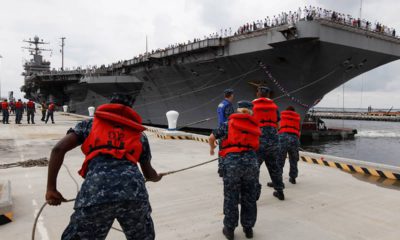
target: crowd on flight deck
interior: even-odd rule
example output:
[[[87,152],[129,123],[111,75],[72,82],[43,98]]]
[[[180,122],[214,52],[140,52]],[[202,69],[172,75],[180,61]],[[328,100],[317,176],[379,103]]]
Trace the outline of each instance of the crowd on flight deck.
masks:
[[[155,240],[155,231],[151,215],[152,211],[145,181],[159,182],[165,174],[159,173],[152,167],[150,146],[140,115],[132,108],[136,98],[126,94],[114,94],[108,104],[103,104],[96,109],[94,118],[80,122],[75,127],[68,130],[66,136],[57,143],[52,149],[49,162],[47,188],[45,196],[47,204],[60,205],[65,199],[57,188],[57,177],[66,153],[79,146],[85,156],[79,173],[84,179],[75,201],[74,211],[67,226],[62,235],[62,240],[83,239],[105,239],[115,219],[119,222],[125,235],[128,240]],[[290,183],[295,184],[298,173],[297,167],[300,130],[300,117],[291,106],[280,113],[276,104],[270,98],[270,90],[266,87],[258,87],[257,98],[251,102],[243,100],[238,102],[236,111],[233,107],[234,92],[231,88],[224,91],[225,98],[218,107],[219,126],[213,130],[209,138],[210,154],[214,155],[215,148],[219,145],[218,174],[222,177],[224,189],[224,199],[223,208],[224,216],[222,233],[228,239],[234,239],[234,230],[238,225],[239,219],[247,238],[253,238],[253,230],[257,216],[257,201],[260,197],[261,187],[259,176],[261,165],[265,164],[271,180],[266,186],[274,188],[273,196],[284,201],[283,167],[287,153],[289,153],[290,171]]]
[[[235,31],[233,31],[232,27],[221,29],[218,31],[205,35],[201,38],[194,38],[185,42],[170,44],[167,47],[154,49],[148,52],[133,57],[134,60],[143,60],[150,54],[161,52],[178,47],[184,46],[188,44],[195,43],[203,40],[220,38],[220,39],[228,37],[237,36],[253,32],[258,30],[270,28],[287,24],[294,24],[300,21],[311,21],[315,19],[323,19],[348,26],[378,33],[396,38],[398,38],[395,28],[392,28],[377,21],[373,22],[368,20],[354,17],[349,14],[339,13],[341,12],[321,8],[309,5],[303,8],[299,7],[296,11],[282,12],[271,17],[268,16],[264,18],[243,24]],[[88,66],[85,70],[80,67],[72,70],[80,71],[84,71],[95,74],[96,73],[120,65],[127,61],[121,60],[107,66],[102,64],[100,67],[94,66]]]
[[[1,103],[2,121],[3,124],[10,124],[10,114],[15,115],[15,124],[22,124],[23,115],[26,111],[27,123],[30,124],[35,124],[36,104],[31,100],[26,102],[22,102],[20,98],[16,101],[8,101],[7,99],[3,99]],[[44,100],[40,105],[42,116],[41,121],[47,123],[50,119],[54,125],[54,113],[56,110],[56,106],[53,102],[47,103]]]

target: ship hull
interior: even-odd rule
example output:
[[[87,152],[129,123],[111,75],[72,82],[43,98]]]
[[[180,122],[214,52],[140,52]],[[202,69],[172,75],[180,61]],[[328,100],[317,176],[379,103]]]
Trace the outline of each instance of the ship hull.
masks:
[[[216,107],[223,98],[223,90],[232,87],[235,91],[235,100],[251,100],[255,99],[256,85],[260,84],[271,88],[275,100],[280,110],[284,110],[288,105],[294,106],[302,116],[328,92],[358,75],[385,63],[396,60],[396,57],[379,53],[322,42],[316,39],[304,39],[300,41],[294,41],[278,48],[247,54],[217,59],[199,64],[200,63],[178,65],[171,67],[160,67],[134,74],[136,79],[142,79],[143,85],[137,95],[139,89],[126,86],[125,91],[137,96],[135,108],[142,116],[144,123],[148,124],[166,126],[167,122],[165,113],[170,110],[178,111],[180,115],[178,122],[180,126],[189,125],[194,128],[209,129],[215,128],[217,124],[216,115]],[[90,84],[86,99],[72,99],[70,103],[77,111],[83,114],[87,114],[87,107],[94,106],[107,102],[107,95],[98,93],[98,89],[107,89],[108,95],[112,92],[111,87],[99,81]],[[210,118],[210,120],[191,125],[193,123]]]

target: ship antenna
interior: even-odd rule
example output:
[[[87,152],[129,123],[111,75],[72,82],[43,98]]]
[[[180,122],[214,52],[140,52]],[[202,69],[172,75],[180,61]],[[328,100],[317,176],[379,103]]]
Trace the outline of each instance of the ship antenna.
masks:
[[[146,53],[145,51],[147,57],[148,53],[148,37],[146,34]]]
[[[64,37],[59,38],[62,40],[60,41],[62,41],[60,46],[61,46],[62,62],[61,71],[64,71],[64,52],[65,40],[66,38]]]

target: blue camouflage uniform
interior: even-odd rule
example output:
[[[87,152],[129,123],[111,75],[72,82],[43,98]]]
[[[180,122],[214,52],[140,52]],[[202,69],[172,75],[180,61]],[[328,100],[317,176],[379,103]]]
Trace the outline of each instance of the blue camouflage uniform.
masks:
[[[218,105],[217,111],[218,115],[218,127],[221,127],[223,123],[227,122],[229,118],[229,116],[235,112],[233,105],[231,102],[225,99]],[[219,155],[218,162],[218,172],[221,177],[222,177],[222,167],[224,158],[220,156]]]
[[[286,156],[288,153],[289,157],[289,162],[290,166],[289,177],[296,179],[298,175],[298,171],[297,164],[299,160],[299,145],[300,145],[298,136],[296,134],[292,133],[287,133],[286,132],[278,134],[279,138],[280,152],[280,166],[282,170],[283,170],[285,163]]]
[[[228,120],[229,116],[233,113],[235,112],[233,105],[231,102],[225,99],[218,105],[217,111],[218,117],[218,127],[219,127]]]
[[[252,228],[255,224],[257,216],[257,200],[260,194],[259,175],[259,168],[255,151],[247,151],[239,153],[228,153],[224,159],[222,166],[224,189],[224,226],[233,229],[238,226],[239,215],[238,204],[241,204],[240,219],[241,225],[246,228]],[[217,129],[212,132],[216,139],[222,140],[228,137],[228,126],[226,122]]]
[[[275,190],[280,191],[284,188],[282,176],[282,170],[279,163],[279,141],[276,128],[269,126],[265,127],[261,127],[260,146],[257,152],[258,159],[260,168],[264,161],[272,181]],[[278,122],[280,121],[280,117],[279,111],[277,112],[278,118]]]
[[[85,239],[105,239],[113,223],[114,219],[118,220],[128,240],[153,240],[155,237],[153,222],[151,216],[151,208],[147,191],[145,185],[145,181],[137,165],[127,160],[122,160],[113,158],[107,155],[100,155],[90,161],[87,174],[75,201],[74,212],[71,217],[70,222],[62,236],[62,240]],[[81,145],[89,135],[92,125],[92,119],[78,123],[74,128],[69,130],[68,133],[74,132],[78,137]],[[143,134],[141,138],[142,146],[142,151],[139,162],[144,163],[151,160],[151,153],[147,137]]]

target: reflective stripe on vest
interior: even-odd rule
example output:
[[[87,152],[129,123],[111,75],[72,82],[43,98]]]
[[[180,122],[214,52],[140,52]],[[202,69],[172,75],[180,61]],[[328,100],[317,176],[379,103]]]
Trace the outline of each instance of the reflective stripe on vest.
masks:
[[[79,173],[83,177],[85,177],[88,169],[88,165],[90,161],[97,156],[102,155],[108,155],[117,159],[126,159],[135,164],[138,162],[142,151],[142,146],[141,139],[142,133],[146,128],[141,125],[142,121],[141,117],[131,108],[120,104],[103,104],[96,110],[91,130],[89,135],[84,142],[81,147],[82,152],[86,155],[85,160]]]
[[[279,133],[292,133],[298,135],[296,136],[300,136],[300,120],[301,122],[300,116],[299,114],[293,111],[290,111],[286,110],[281,113],[281,121],[280,126]]]
[[[257,122],[251,115],[247,114],[236,113],[231,115],[228,122],[228,137],[222,141],[220,148],[219,155],[224,158],[228,153],[236,153],[245,151],[256,150],[259,148],[259,139],[261,132]]]
[[[269,126],[277,128],[278,117],[277,112],[278,108],[276,104],[275,104],[273,100],[266,98],[259,98],[254,100],[253,101],[253,114],[254,118],[256,118],[259,123],[260,128],[261,127],[265,127]]]

